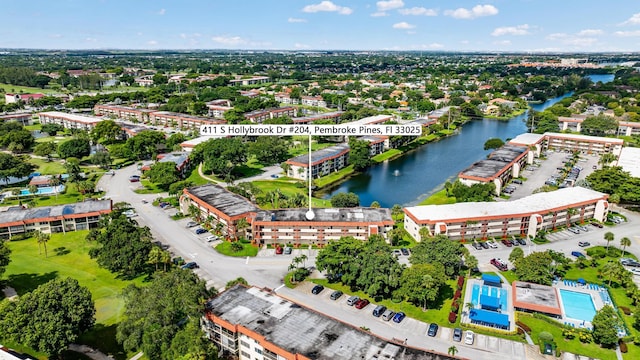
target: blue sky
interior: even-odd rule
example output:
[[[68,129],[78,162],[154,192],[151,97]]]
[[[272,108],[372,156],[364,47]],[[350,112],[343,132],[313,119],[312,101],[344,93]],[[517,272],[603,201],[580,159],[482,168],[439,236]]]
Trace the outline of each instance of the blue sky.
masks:
[[[482,1],[450,0],[222,0],[39,0],[24,1],[3,0],[0,9],[0,48],[83,49],[235,49],[290,50],[334,49],[347,50],[538,51],[588,52],[605,51],[640,51],[640,2],[636,0],[486,0]]]

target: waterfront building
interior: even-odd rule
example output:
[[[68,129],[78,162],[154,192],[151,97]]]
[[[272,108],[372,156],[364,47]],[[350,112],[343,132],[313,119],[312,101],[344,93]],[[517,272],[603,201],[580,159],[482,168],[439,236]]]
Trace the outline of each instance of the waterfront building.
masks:
[[[287,172],[287,176],[297,179],[303,180],[307,180],[309,176],[309,165],[311,165],[311,174],[312,178],[318,178],[339,170],[348,165],[348,157],[350,149],[348,144],[343,143],[334,146],[311,152],[311,164],[309,164],[309,155],[305,154],[297,156],[286,161],[290,166]]]
[[[353,359],[436,360],[453,359],[447,355],[408,347],[402,343],[404,339],[395,342],[377,337],[369,332],[347,324],[275,294],[269,289],[261,289],[236,285],[208,301],[205,306],[205,314],[202,319],[202,326],[210,340],[215,343],[221,356],[228,356],[241,360],[267,359],[272,360],[308,360]]]
[[[610,153],[618,157],[620,156],[624,143],[622,139],[565,133],[558,133],[549,132],[542,134],[538,134],[524,133],[509,141],[509,144],[522,146],[526,146],[533,152],[528,158],[528,163],[532,163],[534,156],[540,156],[541,152],[547,150],[560,150],[577,151],[588,154],[597,154]]]
[[[331,120],[336,123],[336,124],[340,122],[343,111],[333,111],[335,112],[317,113],[319,114],[310,115],[302,117],[297,117],[292,119],[294,124],[310,124],[316,121],[325,120]]]
[[[537,193],[517,200],[496,202],[473,202],[439,205],[413,206],[404,209],[405,214],[404,229],[417,240],[420,240],[420,229],[425,227],[430,236],[442,234],[452,239],[463,240],[498,238],[506,238],[514,235],[533,238],[542,230],[547,231],[592,219],[602,222],[606,220],[609,209],[607,194],[580,187],[572,187],[549,192]]]
[[[458,175],[458,179],[464,184],[468,186],[478,183],[493,183],[495,186],[495,194],[499,196],[504,185],[513,178],[519,177],[521,169],[526,166],[528,149],[527,147],[510,145],[505,145],[489,154],[488,159],[480,160],[464,170]]]
[[[99,201],[87,201],[64,205],[30,208],[24,208],[21,206],[11,206],[0,210],[0,238],[9,239],[13,236],[19,234],[36,231],[40,231],[44,233],[54,233],[97,228],[99,220],[102,215],[110,213],[112,209],[112,204],[111,200],[101,200]]]

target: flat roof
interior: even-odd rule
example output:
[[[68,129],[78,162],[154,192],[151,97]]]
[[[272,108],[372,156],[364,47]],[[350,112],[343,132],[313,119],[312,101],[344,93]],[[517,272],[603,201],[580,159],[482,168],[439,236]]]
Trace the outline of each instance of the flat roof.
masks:
[[[218,185],[212,184],[203,185],[185,189],[188,193],[201,200],[231,217],[257,211],[257,207],[247,199],[241,196],[231,192]]]
[[[18,207],[13,207],[4,212],[0,212],[0,226],[2,224],[25,221],[44,218],[57,217],[90,213],[111,211],[111,200],[101,200],[99,201],[87,201],[71,204],[23,209]]]
[[[330,158],[335,157],[346,151],[350,149],[348,144],[344,143],[323,149],[311,152],[311,161],[312,165],[316,164]],[[309,154],[303,154],[290,159],[286,162],[293,162],[308,165],[309,161]]]
[[[433,124],[438,121],[434,119],[431,119],[427,117],[428,118],[419,118],[414,120],[409,123],[412,124],[419,124],[424,126]]]
[[[345,112],[341,111],[336,111],[332,112],[322,113],[317,114],[309,115],[308,116],[292,118],[293,122],[304,122],[318,120],[331,118],[335,117],[339,117]]]
[[[181,152],[179,153],[175,153],[165,154],[164,153],[162,158],[157,161],[160,162],[172,162],[176,164],[176,166],[180,166],[184,164],[184,162],[188,160],[189,154],[190,153],[185,152]]]
[[[261,109],[249,112],[244,114],[244,117],[248,118],[257,115],[270,113],[275,112],[281,112],[295,110],[295,108],[290,106],[285,106],[287,107],[280,107],[264,109]]]
[[[391,213],[388,208],[315,208],[311,210],[316,214],[312,221],[307,220],[305,215],[309,208],[291,209],[283,209],[263,211],[258,212],[256,219],[258,221],[271,222],[287,221],[300,222],[379,222],[392,221]]]
[[[300,354],[314,360],[353,359],[372,359],[421,360],[454,359],[445,354],[431,353],[407,347],[376,337],[369,333],[299,305],[272,293],[263,290],[236,285],[208,301],[206,305],[209,313],[233,325],[240,325],[264,337],[267,341],[292,354]]]
[[[621,139],[607,137],[603,137],[584,135],[579,134],[559,133],[548,132],[543,135],[549,137],[562,138],[567,139],[587,141],[594,142],[615,143],[616,144],[623,145],[624,141]]]
[[[498,313],[496,312],[479,309],[473,309],[469,311],[469,316],[472,321],[477,321],[485,323],[492,324],[508,328],[510,325],[509,318],[507,314]]]
[[[521,214],[525,215],[536,213],[545,214],[551,209],[565,207],[572,204],[599,200],[607,198],[607,194],[577,186],[557,190],[552,192],[544,192],[538,193],[512,201],[490,202],[473,202],[439,205],[430,205],[407,207],[403,210],[419,221],[431,222],[448,221],[458,219],[464,219],[468,220],[481,219],[488,217],[515,217]]]
[[[347,124],[351,126],[365,125],[372,124],[377,124],[392,120],[394,118],[390,115],[377,115],[373,116],[367,117],[361,119],[350,122],[345,123],[343,124]]]
[[[127,110],[132,111],[143,112],[147,113],[156,112],[156,110],[149,109],[145,108],[139,108],[127,106],[118,105],[110,104],[95,104],[94,108],[98,107],[115,109],[122,110]]]
[[[86,123],[91,123],[91,124],[99,122],[103,120],[102,118],[92,117],[82,115],[67,113],[56,111],[51,111],[49,112],[41,112],[37,114],[40,116],[47,116],[66,119],[72,121]]]
[[[526,147],[510,145],[505,145],[489,154],[488,159],[478,161],[460,173],[461,176],[465,176],[483,178],[491,178],[496,176],[506,167],[527,151]]]
[[[226,136],[218,135],[209,135],[207,136],[202,136],[182,142],[180,145],[182,147],[194,147],[197,145],[212,139],[225,137]]]
[[[526,133],[524,133],[517,136],[508,142],[511,144],[520,145],[528,145],[526,146],[537,144],[541,142],[544,137],[544,134]]]
[[[640,148],[623,147],[619,158],[617,164],[623,168],[623,170],[629,172],[632,177],[640,177]]]
[[[518,281],[514,281],[512,285],[514,302],[514,307],[537,311],[552,314],[561,315],[561,309],[556,289],[550,286]]]

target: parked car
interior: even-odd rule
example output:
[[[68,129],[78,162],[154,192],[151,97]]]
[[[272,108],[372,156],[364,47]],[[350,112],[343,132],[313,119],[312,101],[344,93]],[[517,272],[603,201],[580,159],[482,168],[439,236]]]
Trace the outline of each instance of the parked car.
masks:
[[[207,230],[203,228],[197,228],[195,231],[195,233],[199,235],[207,232]]]
[[[394,256],[398,257],[403,254],[401,252],[399,249],[394,249],[393,251],[393,255],[396,255]]]
[[[460,342],[462,339],[462,329],[460,328],[455,328],[453,332],[453,338],[452,336],[453,341]]]
[[[591,225],[598,228],[603,228],[603,225],[599,223],[595,222],[592,222]]]
[[[359,297],[354,295],[354,296],[349,297],[347,301],[347,305],[352,306],[354,306],[360,299]]]
[[[283,251],[284,254],[286,255],[290,255],[292,252],[292,248],[290,247],[285,247]]]
[[[279,246],[278,245],[275,249],[275,254],[283,254],[283,248]]]
[[[579,258],[585,258],[585,255],[578,251],[573,251],[572,250],[571,255],[576,257]]]
[[[393,321],[396,323],[400,323],[405,317],[406,316],[404,312],[397,312],[393,318]]]
[[[479,243],[475,242],[472,243],[472,247],[473,247],[477,250],[482,250],[483,248]]]
[[[636,268],[631,268],[633,269],[628,269],[632,274],[636,275],[640,275],[640,269]]]
[[[494,242],[496,241],[491,240],[487,241],[487,243],[490,248],[498,248],[498,245]]]
[[[401,248],[400,250],[401,250],[402,255],[407,256],[411,255],[410,254],[410,251],[409,250],[405,248]]]
[[[582,231],[587,232],[589,231],[587,227],[585,226],[579,225],[574,226]]]
[[[332,300],[336,300],[340,298],[343,294],[343,292],[339,290],[335,290],[337,291],[332,292],[330,296],[331,301]]]
[[[504,245],[508,247],[512,247],[512,244],[510,240],[509,240],[506,239],[501,241]]]
[[[490,260],[490,264],[494,265],[497,268],[502,271],[506,271],[508,270],[508,266],[499,259],[498,259],[495,258]]]
[[[571,227],[567,229],[569,231],[575,234],[579,234],[580,232],[580,230],[573,227]]]
[[[465,344],[470,345],[472,345],[474,342],[475,334],[471,331],[466,331],[465,334]]]
[[[382,318],[385,321],[389,321],[394,317],[395,313],[394,311],[388,309],[383,313]]]
[[[382,305],[377,305],[372,312],[372,314],[374,317],[378,317],[382,316],[387,309],[386,306]]]
[[[190,228],[191,227],[197,226],[198,224],[198,223],[193,221],[189,221],[186,225],[186,227]]]
[[[361,299],[357,301],[354,306],[355,306],[356,309],[362,309],[368,305],[370,303],[369,300],[365,299]]]
[[[208,236],[204,239],[208,242],[212,242],[218,240],[218,237],[215,235],[212,235]]]
[[[312,294],[317,295],[324,290],[324,286],[320,285],[316,285],[312,288],[311,292]]]
[[[521,184],[523,183],[522,180],[518,179],[514,179],[512,182],[516,184]]]
[[[592,245],[588,242],[584,241],[580,241],[579,243],[578,241],[578,245],[581,247],[586,247]]]
[[[194,269],[199,268],[199,265],[195,262],[189,262],[181,266],[182,269]]]
[[[489,245],[485,242],[481,242],[479,243],[482,248],[487,249],[489,248]]]
[[[431,323],[429,326],[428,330],[427,335],[431,337],[435,337],[437,333],[439,327],[438,326],[436,323]]]
[[[521,245],[523,245],[523,246],[527,244],[525,239],[520,238],[516,240],[518,241],[517,242]]]

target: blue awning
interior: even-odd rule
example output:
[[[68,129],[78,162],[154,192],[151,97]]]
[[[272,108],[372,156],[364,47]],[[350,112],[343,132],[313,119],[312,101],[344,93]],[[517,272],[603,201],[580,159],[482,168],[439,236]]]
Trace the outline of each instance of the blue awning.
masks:
[[[501,279],[499,276],[495,275],[487,274],[483,274],[482,276],[482,280],[488,285],[492,284],[496,284],[499,286],[501,283]]]
[[[499,300],[497,297],[493,297],[486,295],[480,295],[480,304],[483,309],[494,310],[500,309],[500,305]]]
[[[472,309],[469,314],[472,323],[477,323],[483,325],[494,326],[502,328],[509,328],[509,324],[510,326],[508,315],[500,313],[478,309]]]

